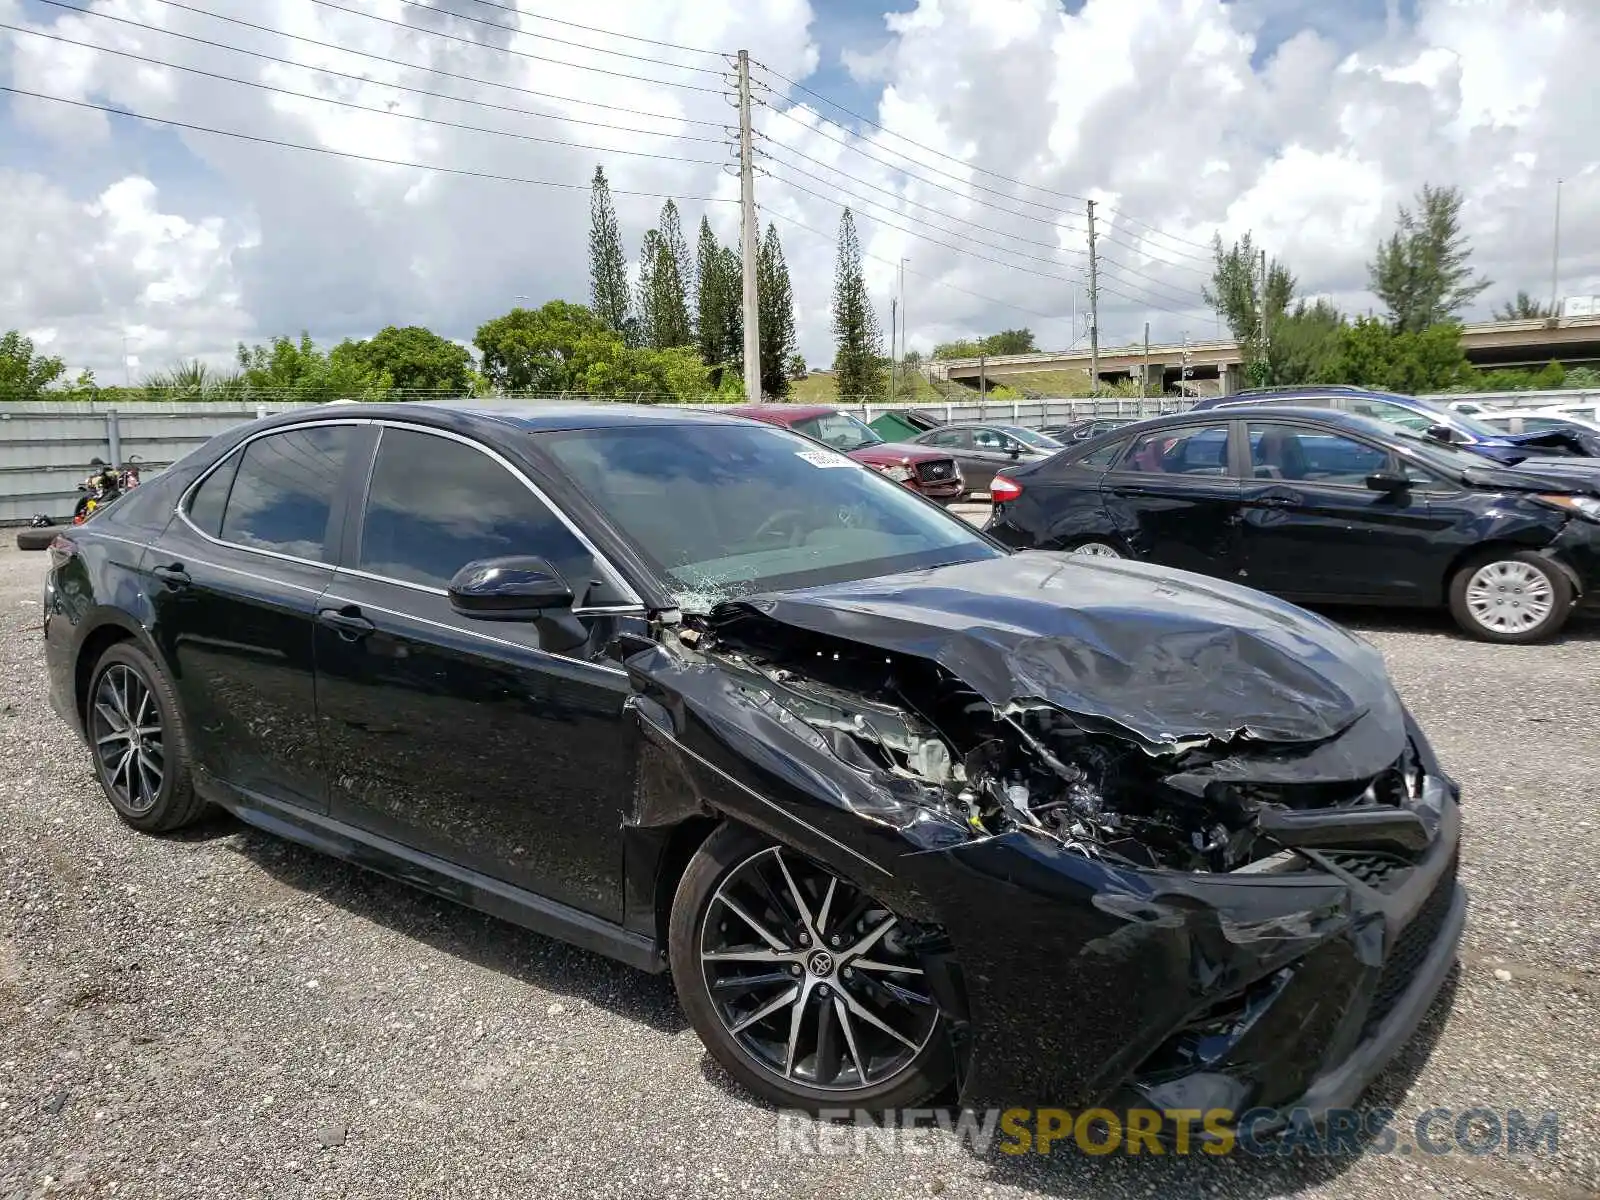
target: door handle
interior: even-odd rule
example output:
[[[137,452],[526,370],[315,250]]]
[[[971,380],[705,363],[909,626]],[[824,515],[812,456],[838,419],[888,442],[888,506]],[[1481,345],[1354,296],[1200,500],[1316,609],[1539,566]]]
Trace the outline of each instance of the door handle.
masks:
[[[190,584],[193,580],[180,562],[171,564],[157,565],[151,569],[151,574],[170,588],[175,590],[183,588]]]
[[[1294,498],[1278,496],[1268,496],[1253,499],[1249,502],[1259,507],[1282,508],[1294,507],[1300,502]]]
[[[319,610],[317,617],[319,622],[336,630],[342,638],[348,641],[354,641],[375,631],[376,627],[372,622],[361,615],[359,607],[355,605],[348,605],[337,609],[331,608]]]

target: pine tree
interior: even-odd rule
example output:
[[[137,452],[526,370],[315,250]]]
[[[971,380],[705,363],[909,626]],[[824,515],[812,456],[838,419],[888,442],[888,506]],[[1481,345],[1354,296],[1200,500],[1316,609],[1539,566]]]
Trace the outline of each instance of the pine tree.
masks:
[[[720,247],[719,285],[724,295],[724,361],[741,374],[744,366],[742,290],[743,284],[743,271],[740,255],[729,247]]]
[[[1470,243],[1461,231],[1460,214],[1463,198],[1457,187],[1434,188],[1424,183],[1418,198],[1420,212],[1415,213],[1401,206],[1396,231],[1377,248],[1374,261],[1368,267],[1372,289],[1386,306],[1391,327],[1397,332],[1419,332],[1454,318],[1491,284],[1487,279],[1474,279],[1469,265]]]
[[[692,329],[692,316],[697,288],[697,274],[694,261],[691,257],[682,231],[679,211],[672,200],[668,199],[664,205],[660,217],[659,228],[668,251],[675,265],[686,326]],[[692,336],[676,345],[688,345],[693,343]]]
[[[630,302],[626,264],[616,215],[603,169],[597,166],[591,189],[591,228],[589,240],[592,308],[610,329],[622,332],[630,327]]]
[[[661,288],[656,277],[662,261],[666,255],[664,242],[658,230],[650,229],[644,235],[641,245],[637,291],[637,341],[639,346],[655,348],[661,345],[657,332]]]
[[[795,322],[791,282],[775,226],[769,223],[758,254],[759,327],[762,389],[764,395],[780,399],[790,391],[789,360],[795,349]]]
[[[738,311],[737,283],[730,291],[722,250],[707,220],[703,216],[698,236],[696,259],[697,288],[696,320],[697,344],[702,360],[707,366],[716,367],[731,363],[729,332]]]
[[[651,348],[666,349],[694,344],[680,254],[686,259],[676,206],[669,199],[662,212],[662,229],[648,230],[641,248],[639,298],[642,344]],[[674,238],[680,249],[673,249]]]
[[[882,350],[880,329],[866,289],[861,263],[861,255],[852,213],[846,207],[840,221],[833,307],[833,327],[837,346],[834,367],[839,399],[864,397],[875,398],[883,395],[885,379],[881,360]]]

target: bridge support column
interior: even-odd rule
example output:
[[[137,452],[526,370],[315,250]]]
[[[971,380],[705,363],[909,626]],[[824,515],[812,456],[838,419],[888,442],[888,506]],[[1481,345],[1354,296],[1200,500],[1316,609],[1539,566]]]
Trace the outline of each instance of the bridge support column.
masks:
[[[1243,363],[1225,364],[1220,371],[1221,394],[1225,396],[1237,394],[1246,386],[1246,378]]]

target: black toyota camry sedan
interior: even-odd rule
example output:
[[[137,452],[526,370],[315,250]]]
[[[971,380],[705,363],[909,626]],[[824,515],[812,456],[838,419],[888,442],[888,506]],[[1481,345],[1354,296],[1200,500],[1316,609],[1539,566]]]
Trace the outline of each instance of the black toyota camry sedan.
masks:
[[[1463,631],[1486,641],[1533,642],[1555,635],[1577,606],[1600,595],[1600,465],[1580,457],[1541,457],[1508,464],[1361,415],[1276,405],[1242,410],[1221,409],[1153,419],[1092,441],[1036,466],[1011,470],[995,482],[990,533],[1012,547],[1069,550],[1092,556],[1137,558],[1247,584],[1299,602],[1448,607]]]
[[[215,804],[253,825],[528,927],[673,977],[686,1013],[713,1056],[756,1094],[783,1106],[881,1109],[949,1092],[968,1104],[1108,1102],[1170,1110],[1324,1109],[1351,1102],[1417,1026],[1454,960],[1466,903],[1456,878],[1459,797],[1368,646],[1326,621],[1251,590],[1139,563],[1011,551],[883,476],[789,431],[735,417],[631,407],[369,405],[286,413],[224,435],[54,541],[43,609],[53,704],[83,737],[109,802],[125,823],[154,835],[179,828]]]

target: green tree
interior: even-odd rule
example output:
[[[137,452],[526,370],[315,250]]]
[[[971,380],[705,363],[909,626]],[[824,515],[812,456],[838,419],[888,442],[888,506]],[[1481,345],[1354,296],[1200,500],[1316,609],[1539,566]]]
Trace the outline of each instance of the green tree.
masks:
[[[803,355],[797,352],[790,356],[787,366],[788,375],[792,381],[802,380],[808,377],[808,368],[807,363]]]
[[[710,367],[719,369],[742,366],[742,271],[737,257],[720,246],[707,220],[703,218],[699,229],[696,258],[698,285],[696,294],[697,310],[696,330],[698,347],[703,362]]]
[[[678,248],[674,246],[673,234],[680,247],[682,242],[676,206],[669,200],[663,209],[661,224],[667,229],[651,229],[645,234],[641,248],[638,294],[640,341],[643,346],[659,349],[695,344],[690,321],[684,272]]]
[[[1460,211],[1463,200],[1459,189],[1452,187],[1434,188],[1425,183],[1418,196],[1418,212],[1400,207],[1396,230],[1377,248],[1375,258],[1368,266],[1372,290],[1384,301],[1391,326],[1397,331],[1415,333],[1457,317],[1491,282],[1474,276],[1469,265],[1470,243],[1461,230]]]
[[[982,342],[982,353],[989,355],[1007,355],[1031,353],[1036,349],[1034,335],[1030,329],[1023,328],[1003,331],[984,338]]]
[[[1514,300],[1503,304],[1494,313],[1494,320],[1499,321],[1507,321],[1533,319],[1548,319],[1557,315],[1556,305],[1542,303],[1525,291],[1519,289]]]
[[[303,332],[297,341],[281,335],[268,344],[249,347],[241,342],[236,349],[241,387],[248,393],[290,393],[295,398],[314,403],[343,398],[366,400],[382,399],[393,386],[390,377],[346,356],[337,361],[317,348],[309,334]]]
[[[1271,326],[1267,352],[1267,383],[1276,386],[1339,382],[1336,377],[1343,334],[1346,324],[1344,317],[1328,301],[1320,300],[1309,306],[1302,299],[1291,313],[1280,314]]]
[[[483,374],[493,387],[504,392],[558,393],[583,390],[585,373],[597,362],[615,357],[623,347],[622,336],[586,306],[554,299],[536,310],[517,308],[480,326],[473,340],[481,356]]]
[[[1452,322],[1441,322],[1420,331],[1398,331],[1383,321],[1371,318],[1359,318],[1344,328],[1334,370],[1340,382],[1411,394],[1449,390],[1472,378],[1472,371],[1460,344],[1461,326]]]
[[[395,399],[415,398],[416,393],[438,393],[460,396],[472,394],[472,357],[465,348],[423,327],[401,327],[388,326],[368,340],[342,342],[331,351],[330,358],[337,363],[348,363],[365,368],[375,375],[387,375],[399,393]]]
[[[954,341],[939,344],[935,346],[932,352],[932,359],[941,361],[955,359],[976,358],[986,353],[980,340],[959,339]]]
[[[1288,310],[1297,285],[1296,279],[1280,260],[1268,260],[1264,292],[1261,268],[1261,252],[1249,231],[1229,247],[1225,247],[1219,234],[1213,237],[1214,268],[1211,283],[1202,287],[1202,297],[1224,320],[1233,336],[1245,352],[1248,369],[1255,384],[1265,384],[1271,376],[1270,353],[1270,333]]]
[[[682,229],[679,211],[674,201],[669,199],[665,202],[660,216],[659,227],[663,242],[674,264],[677,287],[674,303],[677,309],[681,309],[681,329],[677,332],[681,338],[672,345],[694,345],[692,318],[697,287],[695,263],[689,252]]]
[[[168,369],[151,373],[143,381],[143,398],[154,401],[167,400],[223,401],[237,398],[244,388],[244,382],[239,372],[220,372],[197,359],[178,363]]]
[[[37,354],[33,342],[16,330],[9,330],[0,339],[0,400],[30,400],[39,398],[40,393],[58,382],[65,373],[65,365],[62,358]]]
[[[879,397],[884,392],[885,374],[881,361],[882,349],[880,328],[866,288],[861,263],[861,253],[851,210],[845,207],[840,221],[832,315],[836,346],[834,365],[837,382],[837,393],[840,398]]]
[[[759,320],[762,395],[781,399],[790,393],[790,381],[787,366],[795,347],[796,331],[791,281],[775,226],[769,223],[759,248],[758,260]]]
[[[626,262],[617,219],[608,184],[602,168],[597,165],[591,188],[591,228],[589,238],[591,298],[594,312],[612,330],[625,334],[630,328],[630,300]]]

